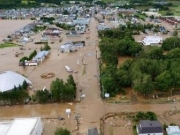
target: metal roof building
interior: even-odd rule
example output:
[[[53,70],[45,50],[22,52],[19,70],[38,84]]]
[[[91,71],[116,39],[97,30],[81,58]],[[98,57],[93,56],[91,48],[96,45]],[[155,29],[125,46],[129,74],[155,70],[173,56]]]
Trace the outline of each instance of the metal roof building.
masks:
[[[6,122],[1,122],[0,125],[0,135],[42,135],[43,131],[43,125],[41,121],[41,118],[39,117],[34,117],[32,118],[16,118],[12,121]]]
[[[25,80],[28,84],[32,84],[27,78],[19,74],[12,71],[3,71],[5,72],[0,72],[0,92],[3,92],[11,90],[15,87],[13,86],[19,87],[19,85],[22,85]]]
[[[156,45],[162,43],[163,39],[161,37],[157,36],[146,36],[142,41],[143,44],[146,45]]]
[[[49,51],[41,51],[37,53],[37,54],[33,59],[33,61],[41,62],[40,61],[42,62],[49,53]]]
[[[166,128],[167,135],[180,135],[180,130],[178,126],[168,126],[168,128]]]

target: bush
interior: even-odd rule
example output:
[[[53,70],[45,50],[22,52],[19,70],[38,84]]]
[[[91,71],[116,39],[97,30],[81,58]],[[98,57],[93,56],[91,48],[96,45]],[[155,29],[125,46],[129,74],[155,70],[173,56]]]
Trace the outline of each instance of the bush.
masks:
[[[35,44],[43,44],[45,42],[35,42]]]
[[[165,129],[166,131],[167,126],[168,127],[165,123],[163,126],[164,131]]]
[[[18,61],[20,62],[24,62],[25,60],[29,60],[29,58],[25,56],[23,57]]]
[[[44,47],[41,47],[40,50],[43,51],[48,51],[52,48],[47,44],[49,43],[44,43]]]
[[[154,121],[152,120],[157,120],[157,115],[153,112],[138,112],[133,120],[137,122],[139,122],[141,120],[149,120]]]

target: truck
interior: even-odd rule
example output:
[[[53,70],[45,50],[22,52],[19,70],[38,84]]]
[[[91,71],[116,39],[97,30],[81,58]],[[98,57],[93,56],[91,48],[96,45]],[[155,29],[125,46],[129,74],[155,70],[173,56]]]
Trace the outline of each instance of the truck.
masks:
[[[73,73],[73,71],[70,67],[66,65],[65,68],[67,72],[72,73]]]

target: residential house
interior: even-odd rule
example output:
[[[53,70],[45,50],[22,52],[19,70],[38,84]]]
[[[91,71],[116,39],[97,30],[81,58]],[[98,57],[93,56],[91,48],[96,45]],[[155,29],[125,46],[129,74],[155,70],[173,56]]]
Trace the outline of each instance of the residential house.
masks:
[[[137,130],[138,135],[163,135],[163,129],[161,123],[158,121],[143,120],[141,120],[137,126],[136,128]]]

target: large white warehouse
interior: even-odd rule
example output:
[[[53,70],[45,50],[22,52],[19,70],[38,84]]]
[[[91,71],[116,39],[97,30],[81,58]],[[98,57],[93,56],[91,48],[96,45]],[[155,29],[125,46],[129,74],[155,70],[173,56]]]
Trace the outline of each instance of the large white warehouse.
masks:
[[[145,46],[150,45],[154,45],[161,44],[163,40],[161,37],[157,36],[146,36],[142,41],[143,45],[147,45]]]
[[[19,87],[19,85],[22,85],[24,81],[25,80],[28,84],[32,84],[28,79],[21,75],[12,71],[3,71],[5,72],[0,72],[0,92],[3,92],[11,90],[15,87],[13,86]]]
[[[43,131],[43,125],[41,121],[41,118],[39,117],[34,117],[32,118],[16,118],[12,121],[8,122],[1,122],[0,125],[0,135],[42,135]]]

